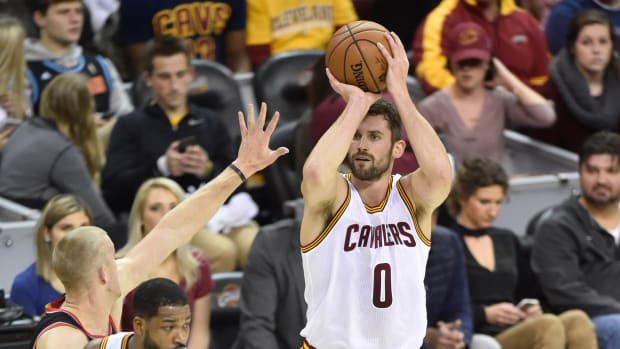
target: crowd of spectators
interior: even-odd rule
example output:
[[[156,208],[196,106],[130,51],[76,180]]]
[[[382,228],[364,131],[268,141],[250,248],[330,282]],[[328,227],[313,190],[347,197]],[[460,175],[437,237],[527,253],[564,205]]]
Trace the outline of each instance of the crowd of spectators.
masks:
[[[42,316],[48,304],[69,291],[51,266],[53,249],[68,232],[86,224],[106,229],[121,259],[126,257],[169,211],[226,170],[235,159],[237,144],[222,118],[231,118],[190,102],[191,87],[196,78],[192,60],[213,60],[236,74],[254,73],[267,58],[291,50],[324,50],[334,30],[358,19],[375,20],[398,34],[411,57],[410,76],[421,85],[425,97],[415,104],[440,136],[453,160],[455,175],[451,196],[443,208],[451,223],[435,225],[426,276],[428,320],[425,348],[603,348],[620,348],[620,295],[613,282],[620,267],[620,14],[620,0],[424,0],[412,18],[397,20],[398,3],[387,1],[325,0],[294,1],[238,0],[145,0],[29,0],[4,10],[0,20],[0,196],[42,212],[35,234],[37,260],[16,276],[8,299],[30,316]],[[179,247],[145,276],[149,279],[163,277],[175,281],[186,294],[192,318],[187,344],[192,348],[208,348],[212,273],[243,270],[240,329],[234,348],[300,348],[306,308],[298,235],[300,218],[262,217],[261,201],[247,185],[237,188],[207,223],[192,233],[192,241]],[[519,233],[493,226],[509,188],[509,178],[502,167],[505,129],[511,129],[547,144],[578,154],[579,193],[553,207],[536,227],[533,245],[524,244]],[[294,152],[297,182],[307,153],[345,108],[346,102],[330,88],[322,58],[306,70],[309,77],[300,90],[307,112],[287,119],[299,119]],[[407,142],[403,156],[395,161],[394,173],[411,172],[419,166]],[[133,292],[125,289],[122,330],[133,330]],[[127,86],[142,81],[151,95],[147,104],[135,102]]]

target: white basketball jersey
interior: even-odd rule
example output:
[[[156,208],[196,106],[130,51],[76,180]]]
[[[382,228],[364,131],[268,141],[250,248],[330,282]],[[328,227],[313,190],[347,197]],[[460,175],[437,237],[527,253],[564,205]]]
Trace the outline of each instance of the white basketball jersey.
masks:
[[[307,323],[301,334],[310,346],[319,349],[353,348],[402,349],[420,348],[426,332],[427,317],[424,278],[430,242],[422,233],[417,221],[414,208],[399,181],[400,175],[393,175],[384,200],[376,207],[367,207],[354,187],[348,179],[348,194],[343,204],[320,235],[311,243],[301,248],[305,281],[305,297],[307,304]]]
[[[135,333],[131,332],[119,332],[121,333],[114,334],[103,338],[100,344],[99,349],[128,349],[128,342],[131,337]]]

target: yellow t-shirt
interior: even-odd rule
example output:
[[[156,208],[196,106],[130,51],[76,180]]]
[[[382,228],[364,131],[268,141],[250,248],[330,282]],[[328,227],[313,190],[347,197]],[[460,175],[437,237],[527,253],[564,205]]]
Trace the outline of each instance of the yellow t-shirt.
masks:
[[[271,54],[276,54],[285,51],[303,49],[325,49],[336,26],[340,26],[359,19],[351,0],[280,0],[276,1],[266,0],[247,0],[247,12],[246,41],[249,46],[271,44]]]

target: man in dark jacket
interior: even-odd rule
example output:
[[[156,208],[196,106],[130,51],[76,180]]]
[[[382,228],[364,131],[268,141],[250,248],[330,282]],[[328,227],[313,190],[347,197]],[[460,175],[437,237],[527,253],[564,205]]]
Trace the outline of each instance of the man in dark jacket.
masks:
[[[223,170],[234,158],[233,143],[223,122],[210,111],[188,104],[189,87],[194,77],[189,50],[182,40],[174,37],[164,36],[151,41],[145,56],[145,81],[152,91],[153,97],[152,103],[119,119],[111,134],[106,154],[106,165],[102,173],[102,187],[104,196],[110,207],[117,213],[128,212],[138,188],[147,179],[157,176],[166,176],[172,178],[188,192],[192,192]]]
[[[547,300],[553,311],[558,313],[569,309],[578,308],[587,312],[595,324],[600,348],[620,348],[620,189],[620,135],[612,132],[603,131],[590,136],[584,143],[579,160],[579,167],[581,195],[570,198],[558,206],[537,225],[531,260],[533,270],[537,277]]]

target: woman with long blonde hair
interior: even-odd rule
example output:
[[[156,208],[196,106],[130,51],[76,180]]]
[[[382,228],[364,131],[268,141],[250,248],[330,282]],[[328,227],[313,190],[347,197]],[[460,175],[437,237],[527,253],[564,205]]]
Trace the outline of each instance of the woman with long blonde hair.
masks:
[[[0,18],[0,49],[0,106],[11,118],[23,118],[25,113],[24,94],[25,62],[23,45],[25,37],[25,32],[20,21],[12,17],[4,16]]]
[[[25,63],[23,42],[25,38],[25,32],[20,22],[15,18],[7,16],[0,16],[0,59],[0,151],[3,147],[19,122],[19,120],[24,118],[26,113],[25,108],[24,80],[25,78]]]
[[[164,261],[149,277],[162,277],[170,279],[178,283],[184,290],[187,295],[192,315],[189,343],[188,348],[208,348],[209,344],[210,302],[210,292],[213,287],[210,267],[205,257],[190,245],[187,244],[179,248]],[[127,253],[145,237],[164,215],[184,199],[184,190],[175,181],[164,177],[157,177],[145,181],[139,188],[132,205],[129,219],[127,244],[117,253],[117,257],[122,257]],[[133,291],[125,297],[121,325],[123,330],[132,331],[133,307]]]
[[[103,152],[101,145],[96,136],[96,126],[94,116],[94,101],[88,88],[88,82],[86,77],[77,73],[66,73],[60,75],[48,84],[49,88],[44,89],[41,100],[40,109],[41,117],[53,120],[56,124],[59,131],[79,147],[86,161],[89,172],[93,180],[98,184],[103,162]]]
[[[64,287],[52,269],[52,253],[57,243],[69,232],[78,227],[92,224],[92,215],[85,202],[73,195],[67,194],[61,194],[51,198],[43,210],[38,222],[34,236],[37,255],[37,260],[14,278],[10,295],[10,301],[23,307],[24,313],[33,316],[43,315],[45,309],[45,305],[61,296],[64,291]]]
[[[17,127],[2,151],[2,161],[0,165],[0,194],[29,207],[41,209],[52,196],[62,193],[70,193],[82,198],[92,210],[95,225],[108,229],[114,229],[116,222],[115,218],[105,203],[98,189],[99,174],[103,164],[103,157],[101,147],[96,137],[93,116],[93,99],[89,92],[87,78],[77,73],[64,73],[54,78],[43,91],[41,101],[41,117],[28,118]]]

